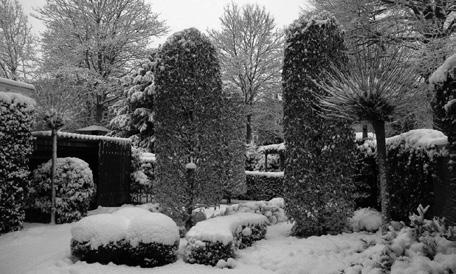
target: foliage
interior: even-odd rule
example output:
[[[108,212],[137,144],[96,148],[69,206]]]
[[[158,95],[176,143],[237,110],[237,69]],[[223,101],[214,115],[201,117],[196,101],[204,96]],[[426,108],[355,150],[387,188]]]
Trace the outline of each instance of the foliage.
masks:
[[[35,61],[35,53],[34,48],[36,39],[31,32],[31,26],[29,25],[27,16],[24,12],[18,0],[0,0],[0,77],[16,80],[19,79],[25,79],[30,76],[31,68],[33,61]]]
[[[43,34],[43,71],[47,73],[63,68],[72,69],[83,68],[91,72],[95,77],[90,83],[91,102],[95,111],[96,122],[100,122],[109,105],[116,100],[119,95],[112,81],[125,75],[126,69],[131,66],[134,61],[141,60],[148,55],[148,47],[152,38],[160,36],[166,32],[166,28],[163,22],[158,19],[158,14],[152,12],[150,5],[143,0],[138,1],[122,0],[103,1],[48,0],[43,8],[39,9],[38,17],[47,28]]]
[[[434,207],[435,196],[434,189],[434,185],[439,185],[441,180],[440,173],[440,168],[447,153],[442,147],[433,146],[427,147],[416,147],[408,145],[404,140],[398,143],[387,143],[387,167],[389,171],[389,182],[391,185],[391,197],[392,219],[399,221],[406,221],[409,215],[419,204],[424,202],[431,205],[431,210],[436,214]],[[361,156],[365,166],[357,180],[361,185],[367,184],[367,188],[358,191],[366,194],[366,198],[357,200],[358,206],[363,207],[371,207],[379,209],[379,192],[377,179],[375,175],[378,168],[375,161],[376,153],[376,147],[374,142],[367,141],[359,147]]]
[[[282,33],[276,29],[274,19],[264,8],[256,4],[250,4],[240,7],[233,2],[225,7],[224,13],[220,19],[222,27],[220,31],[212,30],[209,34],[211,39],[218,51],[221,63],[222,75],[223,80],[232,84],[240,89],[246,106],[246,142],[250,144],[252,137],[252,116],[253,107],[256,101],[263,97],[274,97],[280,91],[280,72],[283,46]]]
[[[113,105],[111,109],[115,112],[115,116],[110,122],[110,127],[115,131],[115,135],[132,138],[135,143],[139,146],[153,151],[154,133],[153,123],[154,121],[154,99],[155,91],[154,80],[155,54],[152,54],[147,61],[142,62],[140,66],[122,79],[124,90],[122,98]]]
[[[246,172],[246,180],[247,190],[245,194],[239,197],[246,200],[257,200],[255,201],[264,200],[269,200],[275,197],[282,197],[283,193],[284,182],[283,173],[281,172]]]
[[[222,122],[222,85],[220,77],[220,69],[215,49],[207,37],[201,34],[198,30],[192,28],[173,34],[162,47],[158,53],[157,69],[155,74],[156,96],[155,100],[156,112],[155,123],[157,166],[156,171],[156,185],[154,185],[159,203],[169,215],[179,222],[190,220],[192,211],[197,204],[218,204],[222,197],[223,186],[220,181],[220,174],[225,173],[223,164],[226,160],[221,156],[225,150],[223,146],[223,134],[226,130]],[[195,168],[194,173],[187,170],[186,166]]]
[[[177,251],[179,244],[178,240],[172,245],[168,245],[160,243],[150,242],[152,243],[140,243],[135,246],[124,240],[116,242],[111,242],[105,245],[100,246],[96,249],[92,249],[89,243],[85,242],[81,243],[72,239],[71,244],[71,251],[72,255],[81,260],[89,263],[93,263],[97,262],[103,264],[113,263],[118,264],[125,264],[131,266],[151,267],[164,265],[175,262],[177,259]]]
[[[223,124],[222,143],[223,153],[221,158],[224,172],[221,174],[223,192],[224,198],[230,199],[240,194],[245,193],[246,189],[245,166],[245,161],[244,156],[246,152],[245,141],[245,127],[243,124],[244,116],[244,105],[241,97],[237,92],[233,92],[225,88],[222,105],[221,122]]]
[[[353,186],[352,179],[355,148],[352,131],[348,121],[341,119],[326,119],[319,115],[318,97],[326,94],[314,81],[324,81],[325,69],[331,66],[337,66],[346,61],[343,37],[335,19],[325,14],[321,14],[309,19],[302,16],[288,28],[287,34],[284,65],[282,74],[283,78],[284,100],[284,116],[285,142],[287,146],[284,183],[284,193],[287,215],[296,221],[292,232],[296,235],[305,236],[339,232],[345,226],[344,222],[351,213],[352,209],[352,198]]]
[[[253,116],[252,123],[255,130],[254,130],[258,138],[256,141],[259,145],[265,145],[270,144],[279,143],[283,142],[283,125],[282,121],[283,117],[283,105],[282,101],[276,98],[268,98],[266,97],[256,102],[253,108]]]
[[[76,158],[66,157],[68,158],[57,158],[56,167],[55,183],[56,193],[56,223],[67,223],[77,221],[86,215],[91,201],[95,194],[95,185],[93,181],[93,176],[88,164],[83,160]],[[41,165],[33,171],[32,183],[30,188],[29,203],[28,207],[33,211],[43,214],[50,214],[51,210],[51,159],[49,161]]]
[[[32,100],[18,94],[0,92],[0,192],[0,234],[21,229],[24,218],[24,198],[29,185],[28,180],[28,176],[29,172],[27,164],[32,151],[32,142],[31,129],[34,118],[34,109]]]
[[[145,152],[139,148],[132,147],[131,171],[132,171],[130,179],[130,194],[146,193],[151,194],[152,190],[153,181],[155,178],[154,174],[154,170],[155,162],[150,161],[146,161],[140,156]]]

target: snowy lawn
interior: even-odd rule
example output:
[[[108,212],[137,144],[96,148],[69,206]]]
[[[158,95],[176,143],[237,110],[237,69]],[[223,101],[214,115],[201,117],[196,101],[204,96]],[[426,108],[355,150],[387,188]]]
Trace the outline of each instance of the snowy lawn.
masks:
[[[258,241],[251,247],[239,251],[239,256],[236,260],[234,269],[220,269],[208,266],[183,263],[181,255],[176,263],[152,269],[114,265],[88,264],[84,262],[77,262],[73,263],[69,257],[70,253],[71,224],[56,225],[54,226],[42,224],[26,224],[24,230],[10,233],[0,236],[0,273],[4,274],[27,273],[69,273],[74,274],[81,273],[233,273],[335,273],[361,261],[365,261],[367,255],[358,253],[362,249],[363,243],[361,239],[368,241],[379,240],[379,234],[355,233],[332,236],[311,237],[306,239],[299,239],[288,236],[292,225],[288,223],[280,223],[269,227],[265,240]],[[181,239],[181,251],[186,243]]]

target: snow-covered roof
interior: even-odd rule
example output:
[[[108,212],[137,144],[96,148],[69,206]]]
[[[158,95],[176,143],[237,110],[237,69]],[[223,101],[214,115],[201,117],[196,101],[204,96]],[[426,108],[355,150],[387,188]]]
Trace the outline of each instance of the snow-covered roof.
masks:
[[[262,146],[259,146],[258,151],[258,152],[265,153],[276,153],[281,151],[285,151],[285,145],[284,143],[280,143],[278,144],[274,144]]]
[[[36,104],[36,102],[32,99],[26,96],[19,93],[9,92],[1,92],[0,90],[0,101],[4,102],[9,105],[11,104],[15,105],[17,104],[21,104],[26,106],[26,111],[33,110]]]
[[[35,90],[34,86],[30,84],[25,83],[0,77],[0,91],[4,91],[8,92],[13,91],[18,92],[24,91],[29,92]]]
[[[284,176],[284,172],[271,172],[253,171],[245,171],[245,174],[248,175],[258,176],[271,177],[282,177]]]
[[[119,143],[131,143],[131,141],[129,138],[109,137],[109,136],[91,135],[74,133],[64,132],[59,131],[57,136],[60,138],[76,139],[81,140],[102,141],[109,141]],[[36,137],[43,136],[51,136],[51,131],[36,131],[31,134]]]
[[[429,82],[432,89],[438,84],[444,83],[448,78],[448,76],[453,77],[451,78],[456,79],[456,54],[454,54],[445,60],[445,61],[437,70],[433,72],[429,79]]]

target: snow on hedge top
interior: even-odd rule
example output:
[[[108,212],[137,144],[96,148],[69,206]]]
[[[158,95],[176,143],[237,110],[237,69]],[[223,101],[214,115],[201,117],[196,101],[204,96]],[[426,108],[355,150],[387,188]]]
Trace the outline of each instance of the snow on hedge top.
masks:
[[[429,81],[431,88],[434,88],[436,84],[437,85],[446,82],[449,76],[454,79],[456,79],[456,54],[455,54],[446,59],[446,61],[430,76]]]
[[[94,135],[81,134],[75,133],[63,132],[59,131],[57,134],[59,138],[65,138],[72,139],[85,140],[98,141],[100,140],[105,141],[109,141],[119,143],[129,143],[132,141],[128,138],[123,138],[106,136]],[[31,134],[36,137],[43,136],[51,136],[51,131],[36,131]]]
[[[258,176],[269,177],[282,177],[284,176],[284,172],[270,172],[252,171],[245,171],[245,174],[248,175]]]
[[[80,242],[89,242],[92,249],[96,249],[97,247],[121,240],[125,240],[135,247],[139,243],[160,243],[168,245],[174,244],[179,238],[179,233],[177,225],[172,219],[165,215],[160,213],[152,213],[145,209],[134,207],[126,207],[110,214],[102,214],[92,215],[84,218],[79,221],[73,226],[71,231],[73,240]]]
[[[415,129],[386,139],[386,144],[389,148],[393,148],[403,144],[407,147],[410,147],[418,149],[426,149],[444,146],[448,143],[447,137],[441,132],[436,130],[430,129]],[[371,147],[376,147],[376,140],[367,140],[362,146],[363,148],[368,149]]]
[[[139,156],[140,160],[143,162],[149,162],[153,163],[156,162],[156,157],[154,153],[146,152],[141,152]]]
[[[25,111],[31,111],[35,108],[36,102],[32,99],[31,98],[24,95],[18,93],[8,92],[0,92],[0,102],[6,103],[7,105],[18,106],[16,105],[21,105],[25,106]]]
[[[233,236],[238,228],[241,226],[266,224],[268,220],[264,215],[257,214],[253,213],[237,213],[232,215],[216,217],[203,221],[199,222],[187,232],[186,237],[188,239],[193,239],[202,241],[217,242],[217,241],[222,243],[225,245],[233,241],[234,237]]]
[[[260,146],[258,149],[258,152],[265,153],[275,153],[281,151],[285,151],[285,145],[284,143],[281,143],[277,144],[273,144],[264,146]]]

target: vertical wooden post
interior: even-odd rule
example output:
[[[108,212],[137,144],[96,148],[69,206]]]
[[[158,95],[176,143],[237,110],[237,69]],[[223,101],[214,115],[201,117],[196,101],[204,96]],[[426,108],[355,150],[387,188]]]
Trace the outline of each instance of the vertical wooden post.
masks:
[[[267,171],[267,160],[268,152],[265,152],[265,171]]]
[[[51,224],[55,224],[56,203],[55,179],[56,175],[57,150],[57,129],[53,128],[51,131],[52,143],[52,153],[51,174]]]
[[[367,139],[368,137],[368,126],[367,124],[363,124],[362,127],[362,139],[363,141]]]

